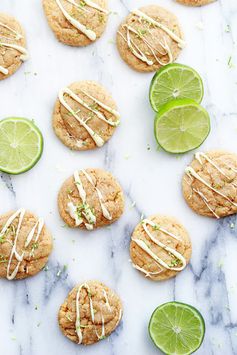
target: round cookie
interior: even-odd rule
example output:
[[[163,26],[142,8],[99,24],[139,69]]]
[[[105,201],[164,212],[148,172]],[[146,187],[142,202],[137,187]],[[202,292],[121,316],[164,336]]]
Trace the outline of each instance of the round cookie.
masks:
[[[72,176],[65,181],[60,190],[58,196],[58,204],[59,212],[62,218],[69,227],[77,227],[84,229],[91,230],[111,224],[117,220],[122,215],[124,208],[124,199],[122,190],[120,186],[113,176],[108,172],[98,169],[90,169],[75,171],[73,176]]]
[[[156,281],[165,280],[175,276],[175,275],[183,270],[189,262],[192,251],[191,242],[188,234],[184,227],[174,218],[158,215],[153,215],[141,221],[137,226],[132,234],[130,246],[130,254],[133,267],[140,271],[144,276]]]
[[[214,2],[217,0],[175,0],[178,2],[185,5],[190,6],[201,6],[209,4]]]
[[[190,165],[186,168],[182,183],[183,193],[185,199],[188,205],[198,214],[215,218],[220,218],[237,213],[237,154],[221,151],[211,151],[206,153],[199,152],[195,154],[194,158]]]
[[[175,15],[163,8],[155,5],[150,5],[131,12],[122,24],[121,24],[117,33],[117,46],[122,59],[132,68],[141,72],[150,72],[158,70],[161,67],[174,61],[178,56],[185,43],[183,39],[183,35],[178,21]]]
[[[77,0],[43,0],[43,8],[49,25],[53,31],[57,39],[64,44],[72,46],[86,46],[92,43],[101,37],[105,29],[108,18],[109,11],[108,10],[108,0],[85,0],[81,1]]]
[[[76,343],[86,345],[91,345],[109,336],[117,327],[122,317],[122,304],[120,299],[114,291],[113,291],[103,284],[97,281],[88,281],[73,288],[60,308],[58,315],[58,320],[60,328],[64,335]],[[90,305],[92,302],[92,308]]]
[[[23,29],[19,22],[14,18],[4,13],[0,13],[0,80],[6,79],[17,71],[17,69],[21,66],[22,62],[28,59],[28,53],[26,47],[26,43],[25,34]]]
[[[83,81],[79,82],[76,82],[63,89],[59,93],[58,98],[55,105],[53,115],[53,129],[60,140],[69,148],[75,150],[88,150],[103,146],[111,137],[120,122],[119,115],[116,104],[107,90],[97,83],[93,81]]]
[[[52,250],[52,238],[50,233],[47,229],[42,218],[38,218],[30,212],[27,212],[22,208],[13,212],[9,212],[0,216],[0,278],[7,278],[8,280],[19,279],[23,279],[36,274],[44,267]]]

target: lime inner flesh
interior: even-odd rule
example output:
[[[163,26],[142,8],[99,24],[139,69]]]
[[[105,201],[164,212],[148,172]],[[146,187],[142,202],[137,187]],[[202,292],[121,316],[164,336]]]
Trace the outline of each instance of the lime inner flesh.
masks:
[[[43,139],[41,134],[37,127],[29,120],[21,118],[8,118],[0,121],[0,170],[13,174],[17,174],[28,170],[37,162],[41,155],[43,146]]]
[[[202,102],[203,92],[203,85],[202,80],[198,73],[192,68],[187,66],[174,63],[176,64],[170,64],[164,67],[157,72],[153,78],[151,83],[150,90],[150,101],[153,108],[157,113],[164,103],[165,104],[175,99],[191,99],[198,103]]]
[[[208,113],[199,105],[189,100],[174,100],[173,102],[163,106],[161,110],[157,115],[155,122],[155,136],[160,146],[167,151],[173,153],[183,153],[196,148],[203,142],[209,133],[210,129],[210,121]]]
[[[166,354],[171,355],[185,355],[190,354],[198,349],[202,343],[205,331],[205,326],[204,321],[200,313],[194,308],[188,305],[176,302],[169,302],[157,308],[152,315],[149,326],[149,332],[152,339],[157,347]]]

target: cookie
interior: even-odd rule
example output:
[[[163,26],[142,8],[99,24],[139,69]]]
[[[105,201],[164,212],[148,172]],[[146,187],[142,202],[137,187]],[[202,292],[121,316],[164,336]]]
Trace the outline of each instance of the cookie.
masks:
[[[69,338],[70,340],[79,344],[88,345],[93,344],[109,336],[117,327],[122,317],[122,304],[120,299],[115,292],[103,284],[97,281],[88,281],[73,288],[60,308],[58,316],[58,320],[60,328],[65,336]]]
[[[201,6],[209,4],[214,2],[217,0],[175,0],[178,2],[185,5],[192,6]]]
[[[10,212],[0,216],[0,278],[7,278],[8,280],[19,279],[23,279],[36,274],[44,267],[52,250],[52,238],[50,233],[47,229],[42,218],[38,218],[30,212],[24,211],[26,210],[22,208],[14,212]]]
[[[150,72],[158,70],[161,67],[174,61],[178,56],[185,44],[182,32],[176,16],[164,8],[154,5],[150,5],[131,12],[122,24],[121,24],[117,33],[117,46],[122,59],[132,68],[141,72]]]
[[[221,151],[211,151],[206,153],[199,152],[195,154],[194,158],[190,165],[186,168],[182,183],[183,193],[185,199],[188,205],[198,214],[219,219],[220,218],[237,213],[237,154]]]
[[[58,204],[59,212],[62,218],[69,227],[78,227],[84,229],[91,230],[111,224],[117,220],[122,215],[124,208],[124,199],[122,190],[120,186],[113,176],[109,173],[100,169],[85,169],[87,170],[75,171],[73,176],[67,179],[62,186],[58,195]]]
[[[14,18],[6,14],[0,13],[0,80],[6,79],[17,71],[21,64],[28,59],[28,52],[26,48],[26,40],[24,31],[22,27],[18,21]]]
[[[189,262],[192,251],[191,242],[188,234],[184,227],[175,219],[171,217],[156,215],[154,215],[141,221],[135,229],[131,237],[130,250],[130,254],[133,267],[141,272],[146,277],[156,281],[168,279],[173,277],[184,269]]]
[[[109,13],[107,0],[82,0],[84,1],[76,0],[43,0],[43,8],[49,25],[53,31],[57,39],[64,44],[72,46],[86,46],[96,41],[104,32],[108,18]]]
[[[76,82],[63,89],[59,93],[58,98],[55,105],[53,115],[53,127],[56,134],[61,141],[68,147],[73,150],[88,150],[103,146],[111,137],[120,122],[120,116],[117,110],[116,104],[109,93],[99,84],[93,81],[83,81],[79,82]]]

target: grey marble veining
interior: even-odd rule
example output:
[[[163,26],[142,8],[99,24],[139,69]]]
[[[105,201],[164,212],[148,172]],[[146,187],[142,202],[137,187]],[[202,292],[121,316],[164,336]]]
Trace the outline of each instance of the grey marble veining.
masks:
[[[148,89],[152,74],[139,74],[128,68],[119,57],[114,42],[118,25],[131,9],[150,3],[150,0],[110,0],[111,14],[106,32],[98,42],[86,48],[72,48],[64,46],[56,41],[45,20],[40,0],[1,0],[0,10],[16,16],[26,28],[28,46],[31,57],[14,76],[0,83],[0,118],[15,115],[33,118],[42,130],[45,140],[44,154],[35,168],[24,175],[10,177],[6,174],[0,174],[0,213],[23,206],[44,217],[54,236],[54,251],[49,261],[47,270],[28,280],[13,282],[1,280],[0,325],[0,354],[7,355],[78,355],[151,355],[160,354],[149,339],[147,328],[150,315],[157,305],[172,300],[176,300],[192,304],[200,309],[206,321],[206,338],[197,355],[237,355],[237,281],[236,277],[237,225],[235,216],[216,221],[195,215],[186,205],[182,197],[180,185],[183,170],[192,157],[192,153],[177,157],[158,151],[153,135],[153,113],[149,106]],[[152,0],[177,14],[183,27],[187,44],[178,61],[195,67],[204,79],[205,95],[203,102],[211,117],[212,132],[201,148],[205,150],[219,148],[237,151],[237,0],[220,0],[209,6],[195,9],[182,6],[171,0]],[[109,143],[99,150],[92,152],[79,153],[71,152],[58,141],[51,128],[51,113],[58,90],[74,80],[91,79],[98,80],[112,92],[122,115],[122,123]],[[101,167],[111,171],[121,181],[126,197],[126,210],[124,216],[113,226],[90,234],[67,229],[58,214],[56,200],[61,183],[76,169],[90,166]],[[140,219],[142,214],[146,216],[157,212],[175,216],[186,226],[190,233],[193,245],[193,253],[190,265],[177,278],[161,283],[154,283],[143,278],[129,263],[129,244],[131,232]],[[76,283],[88,279],[99,279],[115,289],[121,296],[124,306],[123,322],[112,336],[96,345],[86,348],[73,344],[62,336],[57,325],[57,311],[69,291]]]

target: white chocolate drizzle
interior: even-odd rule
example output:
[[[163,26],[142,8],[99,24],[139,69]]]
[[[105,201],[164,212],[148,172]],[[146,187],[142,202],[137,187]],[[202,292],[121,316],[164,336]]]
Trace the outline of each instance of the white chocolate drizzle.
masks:
[[[151,24],[159,28],[165,32],[178,44],[180,48],[184,48],[186,44],[184,40],[174,33],[174,32],[164,25],[147,15],[143,12],[137,9],[131,12],[134,14],[141,18],[142,18]]]
[[[112,217],[105,205],[104,203],[104,199],[102,194],[100,190],[97,188],[93,182],[93,181],[88,173],[84,170],[82,170],[83,174],[85,175],[87,179],[95,190],[96,190],[99,200],[102,211],[103,216],[108,220],[112,220]]]
[[[70,3],[81,10],[81,11],[89,13],[89,11],[87,9],[86,10],[84,6],[79,3],[76,3],[75,0],[65,0],[69,3]]]
[[[17,217],[19,218],[18,223],[15,234],[15,237],[12,245],[12,249],[10,255],[7,267],[7,279],[9,280],[13,280],[16,276],[18,272],[20,265],[23,260],[26,250],[25,250],[20,254],[18,253],[17,248],[18,237],[20,232],[21,227],[25,214],[26,210],[22,208],[18,210],[7,220],[7,221],[0,232],[0,237],[3,237],[4,235]],[[44,225],[44,221],[40,218],[35,224],[27,236],[24,245],[24,249],[26,249],[34,239],[34,243],[37,243]],[[10,270],[13,258],[17,259],[17,264],[14,270],[10,274]],[[34,237],[36,230],[37,227],[37,232],[35,238]],[[30,255],[32,255],[34,247],[31,251]]]
[[[213,191],[217,194],[221,196],[233,205],[237,207],[237,204],[234,202],[227,196],[213,187],[207,182],[197,173],[196,172],[191,166],[188,166],[185,170],[186,174],[195,178],[199,181],[201,182],[207,187]]]
[[[7,75],[9,73],[8,69],[7,69],[2,66],[0,66],[0,72],[5,75]]]
[[[119,118],[120,116],[117,111],[101,102],[86,92],[82,90],[82,93],[90,98],[94,102],[108,112],[114,115],[117,119],[117,121],[113,121],[109,120],[99,111],[95,109],[89,105],[71,90],[68,88],[64,88],[66,89],[61,90],[58,95],[60,103],[67,109],[70,113],[87,131],[98,147],[104,146],[105,141],[92,129],[91,129],[87,123],[88,120],[83,119],[79,116],[80,108],[76,113],[74,111],[64,98],[65,93],[70,97],[88,110],[94,113],[98,118],[106,123],[111,126],[118,126],[120,122]]]
[[[105,142],[104,141],[95,131],[88,126],[86,122],[77,114],[79,113],[75,113],[68,103],[66,102],[64,98],[65,90],[63,90],[59,92],[59,100],[62,105],[73,115],[76,119],[87,131],[98,147],[102,147],[103,146]]]
[[[0,35],[0,47],[5,47],[14,49],[21,53],[20,60],[22,61],[26,61],[28,58],[28,52],[25,47],[22,46],[17,44],[18,43],[10,43],[2,41],[2,39],[4,39],[8,41],[12,41],[13,39],[17,41],[23,38],[23,36],[19,33],[7,25],[1,22],[0,23],[0,27],[2,27],[6,29],[15,36],[13,37],[15,38]],[[5,75],[8,75],[9,72],[7,68],[5,68],[2,66],[0,66],[0,72]]]
[[[148,228],[149,224],[154,230],[158,230],[181,242],[183,241],[178,237],[152,221],[148,219],[144,219],[141,223],[143,228],[148,236],[152,241],[155,244],[166,251],[167,253],[176,257],[179,262],[183,265],[178,267],[168,264],[152,251],[152,249],[148,246],[146,242],[140,239],[132,237],[132,241],[134,242],[154,260],[159,265],[166,269],[175,271],[179,271],[183,270],[186,266],[186,259],[177,251],[161,242],[156,238],[152,234]],[[156,275],[162,272],[161,268],[156,272],[150,272],[142,268],[135,264],[133,264],[133,267],[140,271],[144,273],[146,277],[151,277],[152,275]]]
[[[221,196],[233,205],[237,207],[237,204],[234,202],[227,196],[213,187],[198,174],[197,173],[191,166],[188,166],[185,170],[186,174],[188,175],[191,180],[195,178],[202,183],[207,187],[217,194]],[[214,161],[205,154],[202,152],[197,152],[195,155],[196,160],[202,165],[203,165],[203,158],[207,161],[217,170],[225,177],[229,180],[230,178]],[[189,184],[191,187],[192,191],[193,191],[200,196],[204,203],[213,215],[218,219],[220,218],[220,217],[211,206],[210,207],[209,201],[205,195],[200,191],[196,189],[191,186],[193,184]],[[228,168],[232,171],[236,173],[237,173],[236,169],[227,165]],[[233,182],[232,185],[236,187],[236,186]]]
[[[106,14],[109,14],[109,11],[103,8],[97,4],[90,0],[83,0],[86,5],[97,10]]]
[[[221,217],[215,212],[211,206],[210,207],[209,201],[205,195],[200,191],[195,189],[196,188],[192,188],[192,190],[200,196],[204,203],[213,215],[218,219]]]
[[[127,44],[132,53],[139,59],[144,62],[149,66],[151,66],[155,63],[152,60],[148,59],[147,55],[146,55],[132,39],[130,35],[130,31],[131,32],[137,35],[146,45],[155,59],[157,63],[158,63],[162,66],[169,64],[174,61],[173,60],[173,56],[171,51],[166,41],[166,39],[164,39],[164,43],[163,44],[160,40],[159,42],[160,46],[165,50],[165,53],[162,53],[155,48],[152,43],[150,43],[147,39],[131,26],[125,25],[122,27],[126,28],[126,39],[124,36],[120,31],[118,32]],[[165,55],[167,54],[169,59],[168,62],[162,62],[157,55],[156,52],[161,53],[159,54]]]
[[[78,344],[81,344],[83,340],[83,335],[81,329],[82,328],[80,316],[80,294],[82,289],[84,288],[87,292],[89,300],[89,304],[91,317],[92,324],[93,322],[95,332],[98,339],[102,339],[105,335],[105,326],[104,317],[101,308],[101,323],[102,321],[101,330],[101,334],[99,335],[96,328],[95,323],[95,313],[94,311],[92,298],[89,285],[87,283],[83,283],[85,284],[80,285],[77,292],[76,297],[76,321],[75,325],[76,331],[78,338]],[[103,288],[103,293],[106,304],[106,306],[109,310],[111,313],[111,307],[109,303],[107,294],[105,290]]]
[[[1,22],[0,21],[0,26],[3,27],[8,30],[14,34],[16,39],[19,40],[17,39],[22,39],[23,37],[23,36],[13,29],[7,25]]]
[[[147,55],[152,55],[157,63],[158,63],[162,66],[166,65],[173,62],[173,55],[171,49],[168,44],[164,37],[164,44],[159,40],[159,44],[165,52],[163,53],[159,50],[143,35],[142,30],[140,32],[133,27],[126,24],[122,26],[126,31],[126,37],[119,31],[118,33],[123,39],[127,44],[129,48],[135,57],[147,64],[148,66],[152,66],[155,62],[153,60],[149,59]],[[138,17],[141,24],[143,19],[150,24],[163,30],[173,41],[177,42],[179,47],[182,48],[185,46],[185,42],[172,31],[168,28],[139,10],[135,10],[131,12]],[[131,33],[135,34],[148,48],[149,52],[143,52],[131,37]],[[168,55],[168,61],[166,62],[161,61],[158,55],[158,53],[162,55]],[[149,29],[145,28],[144,31],[147,32],[147,30],[152,37],[154,37]],[[157,40],[153,38],[151,39]]]
[[[132,266],[139,271],[145,274],[145,277],[148,277],[157,275],[161,273],[162,271],[161,267],[160,270],[156,272],[150,272],[139,266],[133,263],[132,262]]]
[[[61,0],[55,0],[58,6],[62,12],[65,18],[69,21],[72,26],[76,28],[90,39],[91,41],[95,41],[97,37],[95,32],[90,29],[89,29],[84,25],[70,15],[63,6],[61,2]],[[108,14],[108,10],[104,9],[97,4],[90,0],[83,0],[83,1],[87,6],[95,9],[103,13]],[[74,6],[79,8],[82,10],[87,12],[87,10],[83,8],[84,7],[79,4],[78,4],[73,0],[65,0],[67,1]]]
[[[195,155],[195,157],[202,166],[203,164],[202,159],[200,158],[204,158],[206,160],[220,172],[221,174],[229,179],[229,178],[221,168],[211,159],[205,154],[201,152],[197,152]]]
[[[147,57],[139,48],[133,41],[130,36],[131,26],[123,26],[127,28],[126,35],[126,39],[120,31],[118,32],[120,35],[124,40],[127,44],[129,48],[133,54],[135,56],[139,59],[144,62],[148,65],[151,66],[153,65],[153,61],[149,60]]]
[[[108,297],[106,292],[104,288],[102,291],[104,296],[104,298],[106,302],[106,306],[109,311],[110,313],[111,311],[111,307],[109,303]]]
[[[81,105],[82,105],[86,108],[90,109],[93,112],[102,120],[103,120],[112,126],[118,126],[120,122],[120,114],[114,109],[103,103],[94,97],[83,90],[81,90],[84,94],[85,95],[91,99],[97,104],[108,112],[115,116],[118,120],[114,122],[114,121],[107,120],[101,113],[96,110],[91,109],[82,99],[81,101]]]
[[[82,207],[80,212],[81,216],[78,213],[78,209],[81,206],[76,206],[71,202],[68,203],[68,211],[70,215],[75,221],[76,227],[84,223],[82,215],[84,216],[88,223],[85,223],[85,227],[89,230],[93,230],[96,222],[96,217],[91,208],[87,203],[86,192],[84,188],[80,177],[80,173],[84,174],[86,178],[95,190],[97,194],[101,208],[103,216],[108,220],[112,220],[112,217],[109,211],[105,205],[103,196],[100,190],[96,186],[93,181],[91,177],[85,170],[84,170],[74,172],[74,181],[76,185],[80,197],[82,201]]]

